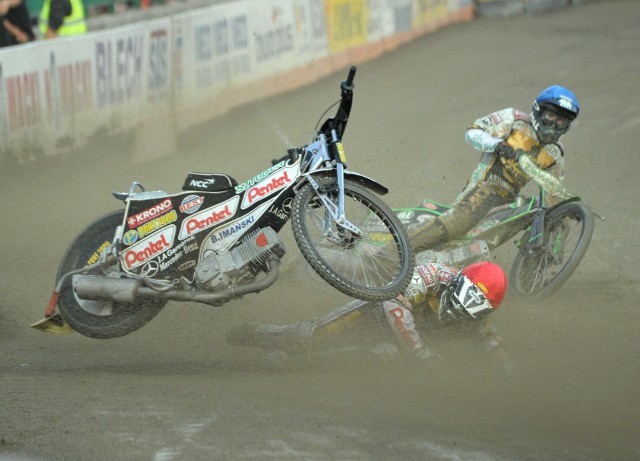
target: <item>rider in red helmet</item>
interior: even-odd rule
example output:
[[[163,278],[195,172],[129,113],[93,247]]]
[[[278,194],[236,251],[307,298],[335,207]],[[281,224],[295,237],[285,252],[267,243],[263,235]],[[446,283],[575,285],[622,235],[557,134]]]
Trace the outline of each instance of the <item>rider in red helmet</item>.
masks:
[[[476,340],[482,350],[499,358],[506,367],[510,366],[500,337],[486,315],[500,307],[508,285],[505,273],[497,264],[490,262],[480,262],[472,264],[459,271],[447,265],[435,262],[416,266],[411,282],[403,294],[394,299],[379,303],[356,300],[334,310],[322,317],[289,325],[241,325],[234,328],[226,335],[227,342],[234,345],[261,347],[270,351],[297,352],[337,345],[343,339],[359,336],[363,331],[370,351],[385,358],[402,354],[422,360],[438,358],[425,344],[423,336],[438,330],[444,331],[448,335],[456,332]],[[388,338],[384,340],[385,331]]]

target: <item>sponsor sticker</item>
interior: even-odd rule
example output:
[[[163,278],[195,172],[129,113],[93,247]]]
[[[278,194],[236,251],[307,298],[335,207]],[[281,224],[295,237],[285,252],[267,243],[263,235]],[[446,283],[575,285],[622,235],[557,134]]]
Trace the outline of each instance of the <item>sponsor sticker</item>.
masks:
[[[159,256],[171,248],[174,238],[176,230],[175,225],[171,225],[164,228],[160,231],[144,239],[133,245],[123,252],[121,258],[125,269],[129,270],[142,265],[154,258]]]
[[[490,116],[489,116],[491,119],[496,125],[502,123],[503,119],[501,115],[498,113],[497,112],[490,114]]]
[[[166,199],[159,203],[139,213],[132,215],[127,218],[127,223],[129,228],[132,229],[136,228],[156,217],[168,212],[173,209],[173,205],[170,198],[166,198]]]
[[[133,244],[137,241],[139,236],[137,231],[135,230],[128,230],[123,236],[123,243],[127,246],[129,246]]]
[[[177,269],[179,271],[184,271],[193,267],[196,265],[196,261],[194,260],[191,260],[187,261],[178,266]]]
[[[431,286],[435,284],[435,280],[431,271],[424,266],[418,266],[418,271],[420,275],[424,281],[427,286]]]
[[[184,220],[182,223],[179,235],[179,239],[183,240],[198,233],[231,219],[237,210],[237,206],[239,199],[238,195],[231,198],[231,199],[199,212]]]
[[[196,195],[187,195],[182,201],[179,207],[179,211],[186,214],[192,214],[198,211],[202,205],[204,201],[204,197]]]
[[[240,193],[243,192],[273,172],[282,169],[285,165],[286,161],[282,161],[257,175],[253,178],[244,183],[235,186],[236,193]]]
[[[146,236],[151,234],[157,230],[177,220],[177,213],[174,209],[169,212],[157,218],[153,219],[146,223],[136,229],[139,237],[142,238]]]
[[[98,260],[101,254],[109,247],[111,243],[108,241],[103,242],[90,257],[87,261],[85,265],[90,265],[95,264]]]
[[[200,189],[209,189],[209,186],[213,186],[215,183],[215,178],[207,178],[205,179],[200,180],[196,179],[192,179],[189,183],[189,186],[194,187]]]
[[[236,241],[254,224],[273,202],[273,199],[259,206],[249,214],[215,229],[203,243],[202,248],[203,254],[213,251],[218,253],[223,251]]]
[[[241,207],[244,209],[274,194],[288,185],[296,178],[298,165],[296,166],[277,171],[248,189],[246,190]]]

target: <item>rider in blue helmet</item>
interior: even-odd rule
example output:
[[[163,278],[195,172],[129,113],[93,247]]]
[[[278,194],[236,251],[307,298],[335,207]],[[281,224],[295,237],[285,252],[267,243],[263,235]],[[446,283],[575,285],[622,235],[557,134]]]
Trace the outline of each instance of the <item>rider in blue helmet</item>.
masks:
[[[410,232],[411,244],[415,251],[420,252],[465,234],[493,208],[513,202],[522,188],[532,179],[545,190],[551,202],[563,200],[573,196],[562,184],[564,173],[564,150],[559,140],[569,129],[579,112],[579,104],[574,94],[563,86],[554,85],[545,89],[535,98],[531,114],[512,108],[502,109],[477,119],[466,131],[465,138],[470,145],[482,153],[480,161],[461,194],[456,198],[447,212]]]

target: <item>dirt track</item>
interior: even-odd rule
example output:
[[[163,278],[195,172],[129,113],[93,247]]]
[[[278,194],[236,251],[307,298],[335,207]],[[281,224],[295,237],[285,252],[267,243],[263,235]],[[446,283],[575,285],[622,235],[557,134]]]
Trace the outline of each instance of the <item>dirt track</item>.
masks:
[[[445,362],[437,366],[382,365],[343,358],[282,372],[268,372],[254,352],[225,346],[223,336],[232,325],[250,320],[273,322],[296,321],[325,312],[345,299],[319,284],[303,282],[304,272],[289,271],[272,289],[216,309],[173,303],[142,330],[122,339],[99,341],[76,335],[54,337],[27,327],[41,316],[53,286],[57,263],[74,234],[93,218],[118,207],[109,191],[126,190],[131,180],[177,192],[187,171],[223,171],[245,181],[283,151],[282,131],[295,145],[306,142],[321,111],[338,97],[339,74],[304,89],[237,110],[184,138],[180,155],[145,164],[127,164],[128,143],[103,145],[83,153],[83,157],[2,171],[0,306],[0,459],[30,457],[52,460],[366,459],[501,460],[633,460],[640,458],[640,370],[637,261],[640,254],[637,137],[640,126],[640,9],[636,0],[591,3],[546,14],[505,19],[485,19],[450,27],[358,68],[355,104],[345,142],[354,169],[378,179],[392,188],[388,200],[393,206],[412,205],[425,196],[450,201],[462,186],[477,157],[463,141],[462,131],[474,118],[501,107],[514,106],[527,110],[537,91],[556,82],[574,89],[583,107],[579,122],[566,137],[567,161],[566,184],[608,220],[598,222],[590,250],[577,273],[552,299],[540,304],[521,304],[508,297],[494,319],[517,366],[517,375],[507,378],[490,368],[464,343],[451,342],[438,345]],[[508,263],[509,251],[499,255],[499,262]]]

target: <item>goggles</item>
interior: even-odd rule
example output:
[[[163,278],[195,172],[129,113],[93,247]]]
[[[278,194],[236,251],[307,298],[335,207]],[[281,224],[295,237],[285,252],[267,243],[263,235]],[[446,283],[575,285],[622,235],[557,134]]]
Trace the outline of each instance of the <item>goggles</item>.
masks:
[[[492,312],[493,308],[486,297],[477,286],[470,281],[467,277],[461,276],[451,298],[453,304],[457,311],[465,313],[474,318],[482,317],[488,313]]]
[[[571,123],[570,119],[558,113],[548,109],[544,109],[540,115],[540,120],[542,124],[546,127],[554,127],[559,130],[567,130]]]

